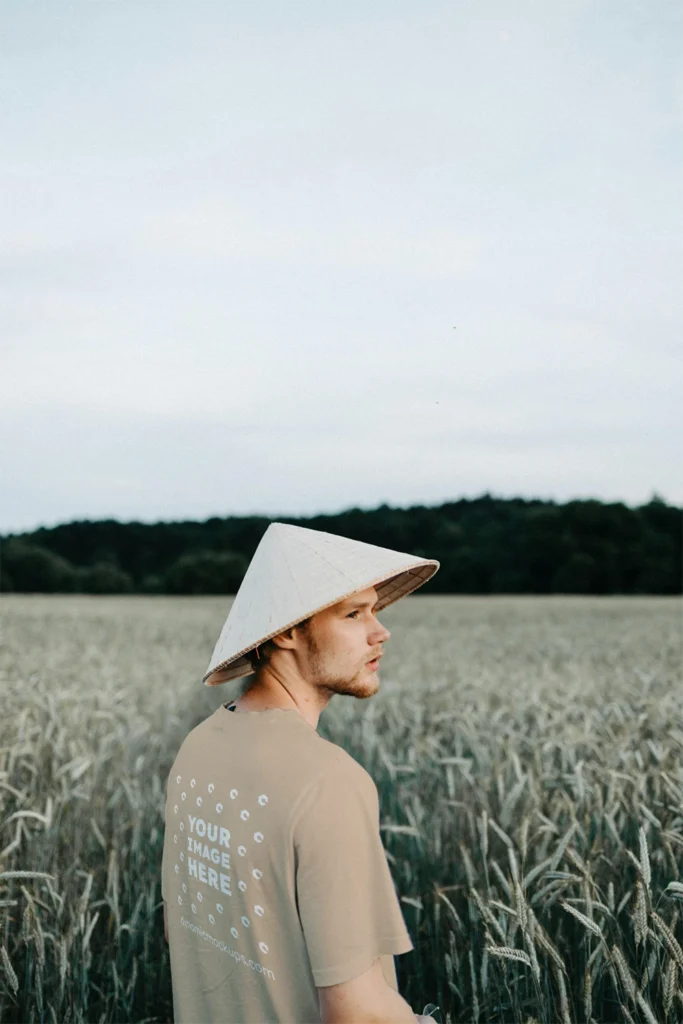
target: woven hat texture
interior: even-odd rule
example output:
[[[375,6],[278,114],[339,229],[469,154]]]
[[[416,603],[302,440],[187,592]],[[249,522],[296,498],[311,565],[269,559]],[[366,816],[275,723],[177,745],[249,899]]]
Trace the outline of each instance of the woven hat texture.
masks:
[[[202,680],[209,687],[250,674],[253,670],[245,655],[265,641],[314,614],[372,586],[377,590],[376,612],[406,596],[428,581],[440,567],[439,562],[320,531],[274,521],[267,528],[255,552],[235,597]]]

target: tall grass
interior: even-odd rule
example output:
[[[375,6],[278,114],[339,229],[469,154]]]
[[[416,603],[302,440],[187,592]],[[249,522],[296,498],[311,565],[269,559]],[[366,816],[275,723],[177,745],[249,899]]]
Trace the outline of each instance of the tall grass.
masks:
[[[415,952],[396,958],[400,991],[418,1013],[428,1000],[440,1005],[443,1022],[666,1022],[683,1020],[683,961],[680,908],[683,895],[683,753],[681,604],[678,598],[473,598],[414,595],[379,615],[392,632],[380,676],[380,693],[370,701],[334,699],[320,720],[319,733],[342,745],[371,772],[379,788],[382,834]],[[218,598],[4,596],[2,600],[0,771],[0,1021],[30,1022],[172,1021],[169,961],[163,930],[160,877],[165,779],[180,742],[190,728],[243,688],[244,680],[212,691],[199,681],[231,601]]]

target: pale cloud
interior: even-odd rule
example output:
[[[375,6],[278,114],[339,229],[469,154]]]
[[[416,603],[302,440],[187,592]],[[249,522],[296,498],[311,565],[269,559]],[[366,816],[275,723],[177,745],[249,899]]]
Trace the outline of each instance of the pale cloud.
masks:
[[[0,531],[90,515],[150,518],[256,511],[285,514],[388,502],[437,501],[484,492],[647,500],[653,490],[681,503],[680,403],[683,245],[677,215],[683,196],[682,11],[668,3],[514,2],[467,4],[359,5],[166,3],[107,4],[27,4],[4,0],[0,54],[5,68],[0,125],[4,141],[0,188],[3,205],[0,419],[6,437],[0,469],[6,482]]]
[[[417,229],[410,233],[397,231],[390,221],[369,231],[363,216],[357,216],[353,223],[344,222],[337,225],[333,235],[321,235],[314,221],[291,223],[284,210],[280,219],[269,216],[267,223],[237,207],[219,201],[176,213],[166,213],[148,218],[139,238],[139,245],[149,253],[175,251],[187,258],[191,255],[228,261],[243,261],[264,264],[295,258],[319,265],[323,263],[331,269],[379,269],[404,274],[456,277],[478,266],[496,240],[482,235],[450,238],[434,229],[427,231]]]

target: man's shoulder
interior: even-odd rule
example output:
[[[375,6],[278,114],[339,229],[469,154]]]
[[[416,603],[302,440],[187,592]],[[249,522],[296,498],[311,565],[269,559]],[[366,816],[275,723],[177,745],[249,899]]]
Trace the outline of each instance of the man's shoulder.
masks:
[[[333,800],[340,794],[355,793],[359,800],[374,804],[377,800],[377,788],[372,776],[348,751],[336,744],[321,737],[324,746],[319,747],[319,756],[316,763],[315,775],[311,778],[301,794],[299,805],[300,810],[304,810],[307,806],[319,800]]]
[[[324,767],[332,776],[344,777],[349,776],[357,780],[362,784],[375,786],[371,775],[367,771],[348,751],[339,745],[321,737],[325,752]]]

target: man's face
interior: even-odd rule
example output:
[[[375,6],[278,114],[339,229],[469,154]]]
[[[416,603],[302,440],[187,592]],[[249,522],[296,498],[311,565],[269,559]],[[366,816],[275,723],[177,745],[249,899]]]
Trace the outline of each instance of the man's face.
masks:
[[[301,675],[315,687],[327,691],[330,697],[334,694],[351,695],[363,700],[372,696],[379,690],[378,670],[367,663],[383,653],[383,646],[391,633],[379,622],[373,609],[378,597],[375,588],[371,587],[358,594],[316,614],[309,624],[307,632],[300,633],[301,645],[299,652]]]

